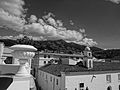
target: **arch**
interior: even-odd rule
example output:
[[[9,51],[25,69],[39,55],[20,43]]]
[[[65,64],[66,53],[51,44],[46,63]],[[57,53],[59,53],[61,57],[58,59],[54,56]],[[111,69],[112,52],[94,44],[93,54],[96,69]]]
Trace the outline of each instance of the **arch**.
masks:
[[[91,51],[90,53],[89,51],[88,56],[91,57],[92,55]]]
[[[86,89],[87,90],[89,90],[87,86]]]
[[[112,88],[113,87],[109,86],[108,85],[107,90],[112,90]]]

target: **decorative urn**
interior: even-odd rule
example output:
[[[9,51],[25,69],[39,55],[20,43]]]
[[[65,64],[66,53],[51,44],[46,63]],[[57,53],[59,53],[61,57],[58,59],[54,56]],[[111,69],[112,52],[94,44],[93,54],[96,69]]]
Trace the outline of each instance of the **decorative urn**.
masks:
[[[23,76],[24,76],[30,75],[31,65],[31,61],[35,54],[35,50],[36,51],[38,50],[33,46],[29,45],[25,45],[17,44],[19,45],[14,45],[9,48],[13,50],[12,54],[14,59],[15,57],[18,61],[20,65],[20,67],[16,75]]]

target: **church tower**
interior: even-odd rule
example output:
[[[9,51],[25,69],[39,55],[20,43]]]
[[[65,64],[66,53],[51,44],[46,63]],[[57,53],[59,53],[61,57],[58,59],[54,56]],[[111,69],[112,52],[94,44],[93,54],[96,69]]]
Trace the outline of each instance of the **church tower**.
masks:
[[[93,61],[92,52],[90,48],[90,47],[87,46],[83,52],[84,52],[83,65],[89,69],[92,69],[93,67]]]

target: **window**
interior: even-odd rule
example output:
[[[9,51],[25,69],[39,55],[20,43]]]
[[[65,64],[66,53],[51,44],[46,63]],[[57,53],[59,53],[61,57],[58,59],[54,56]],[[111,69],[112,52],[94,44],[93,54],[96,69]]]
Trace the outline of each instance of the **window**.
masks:
[[[92,68],[92,64],[91,66],[92,63],[90,59],[89,64],[89,68]]]
[[[91,57],[91,53],[89,51],[88,56]]]
[[[80,83],[79,86],[79,90],[84,90],[84,83]]]
[[[77,90],[77,88],[74,89]]]
[[[48,55],[48,58],[50,58],[50,55]]]
[[[106,75],[106,80],[109,84],[111,81],[111,75]]]
[[[110,86],[108,86],[107,90],[112,90],[112,87]]]
[[[120,74],[118,74],[118,79],[120,82]]]
[[[51,75],[50,80],[52,83],[52,77]]]
[[[58,85],[58,79],[56,79],[56,85]]]
[[[12,57],[8,57],[4,60],[5,64],[12,64]]]
[[[59,61],[55,60],[55,64],[56,63]]]
[[[44,55],[44,58],[46,58],[46,55]]]
[[[87,90],[89,90],[87,86],[86,89]]]
[[[120,90],[120,84],[119,86],[119,90]]]
[[[47,74],[46,76],[46,81],[47,79]]]
[[[86,67],[87,67],[87,61],[84,62]]]
[[[44,61],[44,64],[46,64],[46,61]]]

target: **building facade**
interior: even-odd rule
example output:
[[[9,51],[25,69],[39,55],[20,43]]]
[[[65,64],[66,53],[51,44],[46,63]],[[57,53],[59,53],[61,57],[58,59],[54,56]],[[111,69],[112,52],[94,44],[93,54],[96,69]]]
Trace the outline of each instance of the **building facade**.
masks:
[[[94,62],[92,57],[92,53],[89,47],[86,47],[84,53],[84,57],[82,57],[82,62],[80,59],[79,63],[76,59],[77,64],[65,63],[54,64],[52,63],[48,64],[39,68],[38,73],[38,78],[37,78],[39,86],[41,87],[41,90],[120,90],[120,63],[118,62]],[[73,59],[71,59],[71,62],[76,61]]]

